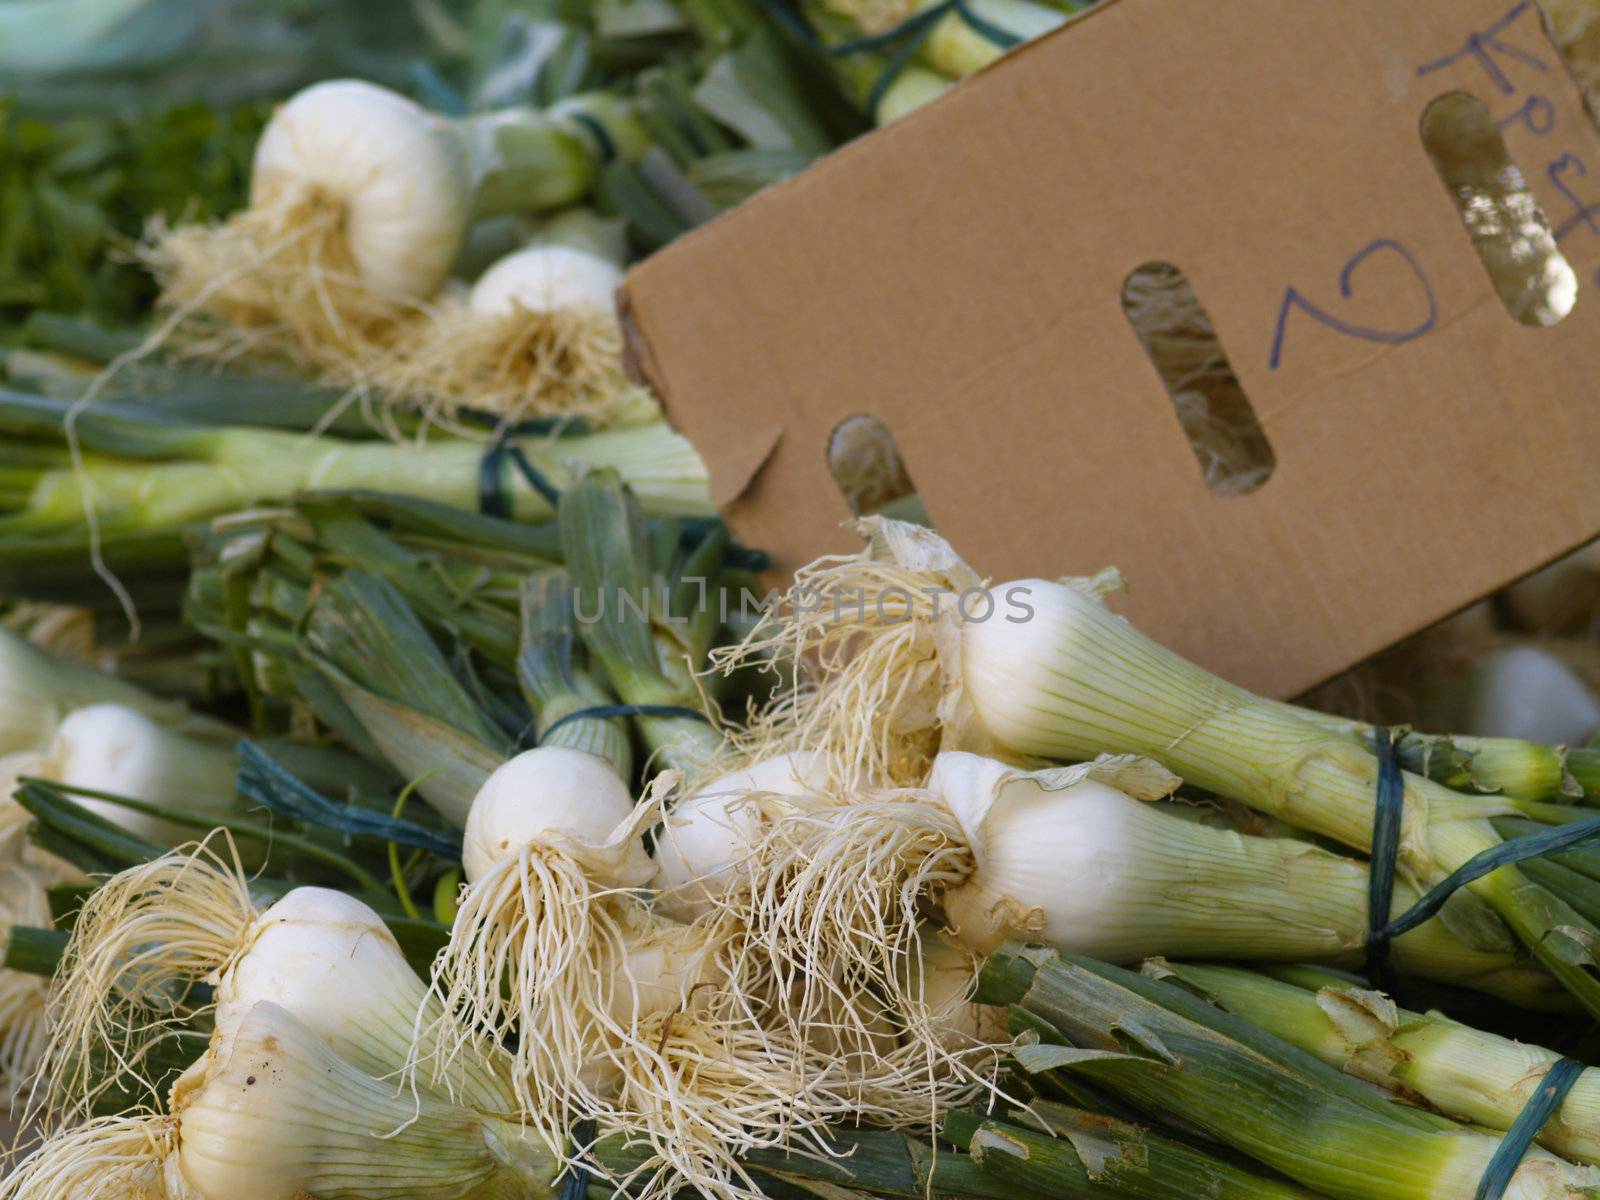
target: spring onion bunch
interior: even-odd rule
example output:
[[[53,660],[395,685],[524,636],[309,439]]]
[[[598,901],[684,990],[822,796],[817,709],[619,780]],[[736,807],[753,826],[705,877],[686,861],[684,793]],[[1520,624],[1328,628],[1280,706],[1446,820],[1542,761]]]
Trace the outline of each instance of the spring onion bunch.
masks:
[[[415,1016],[430,1004],[426,989],[375,912],[351,896],[319,888],[296,888],[270,904],[258,903],[235,857],[202,844],[115,876],[89,898],[79,916],[53,995],[51,1051],[40,1081],[57,1112],[70,1118],[90,1101],[84,1064],[109,1045],[123,1073],[137,1075],[151,1045],[174,1022],[209,1014],[214,1028],[208,1053],[173,1083],[164,1112],[149,1095],[146,1111],[64,1129],[21,1164],[0,1194],[65,1196],[112,1187],[148,1196],[414,1195],[420,1186],[439,1196],[548,1195],[560,1155],[505,1115],[513,1107],[505,1055],[485,1054],[448,1065],[441,1087],[397,1085],[414,1043]]]
[[[480,440],[442,436],[396,444],[386,440],[315,437],[251,426],[209,426],[166,421],[144,406],[101,400],[68,422],[70,401],[0,393],[0,430],[9,438],[0,471],[0,585],[9,596],[105,606],[111,593],[90,569],[97,559],[142,605],[172,605],[180,592],[194,526],[220,515],[287,499],[299,491],[336,488],[375,489],[473,510],[480,504],[486,469],[495,473],[510,513],[522,521],[550,516],[553,506],[505,454],[484,466],[488,446]],[[655,423],[594,433],[518,438],[519,449],[544,479],[560,489],[585,465],[615,467],[634,486],[642,504],[652,514],[712,515],[703,466],[691,446],[661,423]],[[81,470],[70,461],[69,437],[83,449]]]
[[[471,220],[504,212],[558,208],[579,200],[594,187],[603,154],[618,148],[626,155],[640,150],[643,136],[627,104],[604,93],[572,99],[548,111],[508,109],[447,121],[388,89],[355,80],[336,80],[307,87],[276,110],[255,149],[249,206],[220,225],[157,228],[143,255],[159,280],[169,320],[189,328],[190,349],[219,357],[268,353],[337,379],[360,379],[363,365],[385,354],[448,276]]]
[[[725,663],[775,651],[821,664],[816,687],[796,692],[769,717],[765,730],[783,744],[805,744],[826,752],[840,776],[925,781],[934,747],[1071,761],[1117,752],[1148,756],[1190,784],[1360,851],[1371,847],[1378,765],[1369,745],[1211,676],[1145,637],[1107,609],[1100,596],[1109,578],[1071,584],[1032,579],[987,585],[938,536],[923,528],[871,517],[859,523],[870,549],[854,558],[823,560],[800,573],[789,606]],[[1503,867],[1475,881],[1458,898],[1457,930],[1474,947],[1503,946],[1508,927],[1587,1009],[1600,1012],[1600,990],[1588,970],[1587,940],[1597,929],[1557,890],[1534,884],[1518,867]],[[1518,812],[1510,799],[1453,792],[1427,779],[1406,774],[1399,858],[1401,873],[1428,887],[1503,839],[1491,820]]]
[[[1507,1131],[1531,1098],[1543,1076],[1560,1058],[1555,1052],[1483,1031],[1441,1015],[1406,1010],[1381,993],[1359,987],[1338,976],[1311,969],[1286,969],[1283,977],[1226,966],[1151,961],[1144,973],[1181,982],[1251,1023],[1341,1069],[1403,1097],[1414,1098],[1451,1117],[1489,1129]],[[1539,1144],[1569,1159],[1592,1164],[1600,1161],[1600,1074],[1588,1069],[1580,1075],[1554,1116],[1535,1136]]]
[[[1395,1102],[1367,1084],[1199,998],[1182,986],[1040,947],[1011,943],[984,965],[978,996],[985,1002],[1017,1006],[1039,1042],[1016,1051],[1018,1068],[1049,1086],[1092,1088],[1152,1120],[1179,1123],[1326,1197],[1353,1200],[1453,1199],[1475,1194],[1502,1139]],[[1600,1172],[1534,1147],[1511,1172],[1505,1196],[1571,1198],[1591,1195],[1600,1184]]]
[[[258,1002],[269,1001],[290,1009],[348,1060],[375,1077],[397,1077],[416,1051],[413,1030],[419,1012],[438,1013],[383,918],[357,897],[322,887],[297,887],[278,895],[255,890],[227,836],[179,849],[118,873],[88,895],[77,914],[50,996],[50,1042],[36,1097],[39,1106],[67,1118],[90,1110],[99,1092],[115,1082],[153,1094],[156,1081],[141,1074],[143,1061],[168,1034],[207,1018],[223,1030]],[[509,1112],[513,1102],[507,1073],[489,1053],[439,1064],[440,1085],[487,1111]],[[95,1073],[96,1050],[109,1048],[124,1078],[111,1081]]]
[[[1364,864],[1293,838],[1250,836],[1189,820],[1151,804],[1175,789],[1178,778],[1146,759],[1104,757],[1080,766],[1028,771],[968,752],[940,753],[924,787],[852,794],[830,790],[821,755],[791,752],[722,777],[675,804],[657,835],[655,853],[662,904],[689,915],[718,911],[744,929],[777,971],[788,1017],[802,1030],[826,1018],[845,980],[884,996],[914,1039],[934,1054],[952,1043],[944,1000],[923,994],[929,972],[924,914],[931,913],[970,954],[988,954],[1009,937],[1041,937],[1064,949],[1116,961],[1138,961],[1150,947],[1211,947],[1205,954],[1237,958],[1358,962],[1366,938],[1367,872]],[[1454,913],[1403,934],[1392,947],[1399,970],[1503,995],[1528,1008],[1562,1009],[1570,1002],[1558,984],[1521,955],[1510,938],[1479,946],[1453,932]],[[846,1027],[864,1055],[873,1052],[872,1028]],[[1401,880],[1397,890],[1402,906],[1418,894]]]

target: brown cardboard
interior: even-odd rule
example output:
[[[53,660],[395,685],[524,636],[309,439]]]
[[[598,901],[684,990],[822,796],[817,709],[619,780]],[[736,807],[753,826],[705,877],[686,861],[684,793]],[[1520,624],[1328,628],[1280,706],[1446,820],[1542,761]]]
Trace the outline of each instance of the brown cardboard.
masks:
[[[1276,695],[1295,694],[1600,532],[1600,239],[1577,205],[1600,202],[1600,139],[1534,8],[1502,0],[1227,0],[1105,0],[1081,19],[1012,55],[924,110],[843,150],[645,261],[630,273],[622,298],[634,359],[709,464],[715,497],[742,539],[773,551],[781,569],[858,545],[823,455],[830,431],[847,415],[872,412],[886,423],[937,526],[979,570],[997,578],[1084,573],[1114,562],[1132,585],[1119,607],[1144,629],[1227,677]],[[1455,88],[1473,92],[1508,122],[1505,141],[1555,226],[1581,284],[1576,310],[1551,329],[1521,327],[1503,309],[1419,140],[1418,119],[1429,100]],[[1133,267],[1154,259],[1182,267],[1207,309],[1277,456],[1274,476],[1250,496],[1221,500],[1207,489],[1166,394],[1120,309],[1121,286]],[[1268,363],[1288,287],[1367,333],[1358,337],[1291,310],[1277,370]],[[1340,297],[1340,270],[1376,244],[1349,272],[1350,296]]]

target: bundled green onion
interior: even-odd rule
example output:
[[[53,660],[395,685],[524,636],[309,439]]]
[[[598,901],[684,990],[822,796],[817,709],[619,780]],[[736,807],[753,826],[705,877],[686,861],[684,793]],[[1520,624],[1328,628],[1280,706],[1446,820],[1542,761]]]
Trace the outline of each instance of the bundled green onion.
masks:
[[[161,284],[169,320],[187,329],[188,350],[222,358],[266,352],[342,382],[359,382],[367,365],[387,353],[446,279],[472,219],[504,212],[559,208],[581,199],[594,187],[605,146],[636,153],[643,138],[626,104],[604,95],[572,99],[548,112],[509,109],[446,122],[394,92],[355,80],[337,80],[306,88],[278,109],[256,146],[249,207],[219,226],[182,226],[158,230],[144,253]],[[604,148],[591,129],[603,129]]]
[[[0,425],[17,457],[0,464],[0,584],[9,596],[105,605],[107,588],[90,573],[95,558],[143,603],[171,603],[189,559],[188,538],[195,523],[317,489],[350,488],[392,492],[467,510],[478,509],[487,486],[520,521],[551,515],[552,503],[515,465],[509,454],[489,458],[484,442],[441,436],[406,443],[309,436],[250,426],[210,427],[164,420],[151,411],[119,402],[97,402],[72,421],[71,434],[84,453],[81,469],[74,465],[67,450],[69,402],[6,393],[0,396]],[[653,423],[590,434],[520,437],[518,449],[548,484],[561,489],[585,466],[612,466],[631,482],[647,512],[712,516],[703,467],[691,446],[661,423]]]
[[[820,755],[793,751],[719,778],[673,806],[664,821],[654,848],[662,907],[688,917],[718,911],[744,929],[778,972],[787,1017],[803,1030],[823,1022],[837,1028],[841,980],[865,982],[933,1055],[953,1044],[945,1002],[954,983],[947,975],[938,995],[929,996],[924,913],[932,912],[969,953],[986,954],[1010,937],[1041,937],[1066,950],[1125,963],[1145,957],[1152,947],[1183,948],[1182,953],[1284,961],[1358,961],[1366,938],[1368,876],[1365,865],[1292,838],[1249,836],[1191,821],[1151,804],[1172,792],[1179,780],[1154,763],[1125,757],[1030,772],[970,753],[941,752],[924,787],[852,794],[829,787]],[[1571,1003],[1556,981],[1523,958],[1510,938],[1477,946],[1455,931],[1474,914],[1462,906],[1395,939],[1393,960],[1401,971],[1499,994],[1529,1008],[1562,1009]],[[842,1026],[864,1055],[875,1049],[871,1025]],[[1402,881],[1396,891],[1402,905],[1417,895]]]
[[[65,1117],[91,1110],[98,1093],[116,1082],[153,1093],[157,1081],[142,1074],[141,1064],[169,1033],[208,1017],[223,1030],[259,1002],[287,1007],[342,1056],[370,1075],[397,1078],[418,1050],[413,1031],[418,1020],[441,1015],[380,916],[360,899],[319,886],[294,888],[279,898],[255,895],[230,842],[186,847],[114,875],[88,896],[77,915],[50,997],[50,1048],[39,1076],[38,1104]],[[430,1042],[424,1048],[444,1090],[491,1112],[510,1112],[515,1105],[509,1075],[492,1052],[450,1061]],[[125,1079],[109,1080],[96,1075],[96,1052],[109,1047]]]
[[[504,1116],[514,1108],[506,1058],[492,1053],[440,1065],[441,1087],[398,1085],[414,1044],[413,1027],[432,1002],[378,915],[353,897],[319,888],[298,888],[260,909],[236,861],[200,846],[116,876],[88,899],[78,919],[52,998],[52,1046],[40,1079],[44,1100],[68,1118],[94,1099],[87,1066],[101,1047],[114,1047],[120,1070],[151,1091],[155,1082],[138,1077],[150,1049],[177,1024],[209,1014],[215,1023],[209,1052],[174,1083],[166,1109],[100,1120],[60,1132],[24,1161],[0,1190],[6,1196],[75,1196],[101,1188],[142,1196],[355,1196],[428,1194],[467,1198],[549,1194],[562,1155]]]
[[[789,601],[746,646],[723,658],[730,663],[773,652],[820,663],[819,683],[780,704],[754,739],[823,749],[840,779],[924,781],[936,747],[1072,761],[1114,752],[1149,756],[1188,783],[1359,850],[1371,846],[1379,767],[1371,749],[1360,740],[1219,680],[1154,643],[1107,610],[1099,595],[1107,580],[1074,584],[1031,579],[986,586],[931,530],[870,517],[860,523],[871,545],[860,557],[822,561],[801,572]],[[1588,939],[1600,932],[1557,891],[1535,884],[1516,866],[1504,866],[1474,881],[1455,901],[1472,921],[1457,925],[1474,948],[1505,947],[1493,911],[1584,1006],[1600,1012],[1600,990],[1586,968]],[[1429,886],[1503,840],[1491,820],[1517,813],[1516,804],[1498,797],[1459,794],[1418,776],[1406,775],[1399,857],[1401,873]]]
[[[1037,947],[1010,944],[985,963],[978,995],[985,1002],[1018,1006],[1040,1041],[1015,1052],[1019,1068],[1048,1086],[1090,1087],[1156,1120],[1180,1123],[1325,1196],[1339,1200],[1454,1200],[1479,1193],[1502,1139],[1394,1102],[1382,1093],[1197,997],[1183,987]],[[1505,1196],[1578,1200],[1600,1187],[1600,1172],[1534,1147],[1510,1171]]]
[[[1234,967],[1152,961],[1144,969],[1155,978],[1174,978],[1247,1021],[1343,1070],[1404,1097],[1418,1099],[1447,1116],[1490,1129],[1508,1131],[1560,1056],[1551,1051],[1479,1030],[1439,1014],[1407,1011],[1380,993],[1355,986],[1337,976],[1308,968],[1285,970],[1283,979]],[[1600,1164],[1600,1074],[1585,1069],[1548,1123],[1535,1136],[1539,1144],[1569,1159]]]

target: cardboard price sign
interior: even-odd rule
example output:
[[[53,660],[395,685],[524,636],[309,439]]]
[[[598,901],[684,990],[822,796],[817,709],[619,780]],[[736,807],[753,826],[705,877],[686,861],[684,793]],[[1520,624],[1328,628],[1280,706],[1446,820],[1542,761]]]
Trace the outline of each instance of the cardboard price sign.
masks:
[[[782,570],[858,545],[824,455],[831,431],[849,415],[871,413],[888,426],[935,525],[977,569],[997,579],[1122,568],[1132,588],[1117,606],[1146,631],[1226,677],[1278,696],[1296,693],[1600,533],[1600,138],[1531,0],[1237,0],[1198,6],[1167,0],[1108,0],[1053,35],[1025,47],[922,111],[845,149],[641,263],[621,297],[634,360],[709,463],[714,495],[740,537],[773,552]],[[1423,145],[1418,122],[1433,100],[1466,91],[1487,106],[1577,278],[1576,307],[1551,327],[1525,327],[1507,314]],[[1209,490],[1167,393],[1121,308],[1122,287],[1135,267],[1155,260],[1178,266],[1207,310],[1276,458],[1271,478],[1251,494],[1223,499]]]

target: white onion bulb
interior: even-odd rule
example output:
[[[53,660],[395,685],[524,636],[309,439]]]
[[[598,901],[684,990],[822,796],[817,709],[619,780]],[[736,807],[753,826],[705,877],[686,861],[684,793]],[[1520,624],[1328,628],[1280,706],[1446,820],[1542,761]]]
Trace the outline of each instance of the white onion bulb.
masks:
[[[537,1140],[502,1119],[440,1096],[416,1095],[367,1074],[329,1048],[295,1014],[266,1001],[250,1008],[231,1028],[218,1031],[206,1058],[183,1076],[173,1088],[172,1107],[177,1123],[176,1173],[192,1192],[175,1193],[242,1200],[284,1200],[313,1195],[326,1200],[359,1200],[375,1196],[431,1196],[473,1198],[545,1193],[558,1166]]]
[[[611,260],[587,251],[559,244],[541,244],[524,249],[505,257],[490,267],[471,289],[470,308],[481,316],[512,316],[519,308],[533,312],[546,313],[575,308],[599,309],[610,313],[614,306],[614,293],[623,281],[623,271]]]
[[[356,80],[335,80],[307,87],[277,109],[257,144],[252,173],[251,207],[263,209],[292,196],[316,194],[343,205],[342,231],[361,279],[378,295],[399,300],[431,297],[448,274],[460,247],[472,207],[468,159],[460,137],[448,123],[389,89]]]
[[[59,782],[124,795],[134,799],[221,815],[235,810],[235,757],[232,745],[176,733],[131,707],[108,703],[78,709],[61,721],[40,771]],[[193,836],[193,829],[103,800],[79,796],[74,800],[123,829],[160,844],[171,845]]]
[[[1046,941],[1066,951],[1119,962],[1161,954],[1207,957],[1320,957],[1350,951],[1361,944],[1365,879],[1360,866],[1300,840],[1247,836],[1190,822],[1146,803],[1172,791],[1178,779],[1149,760],[1126,757],[1030,772],[970,753],[945,751],[936,757],[928,786],[960,823],[970,847],[973,869],[965,880],[946,889],[942,901],[948,926],[964,945],[986,955],[1009,937]]]
[[[995,1045],[1009,1041],[1004,1010],[972,1002],[977,971],[982,962],[972,951],[961,945],[930,923],[922,926],[917,961],[921,970],[921,1001],[934,1034],[947,1049],[979,1042]]]
[[[657,871],[655,882],[662,892],[659,903],[663,912],[687,921],[710,911],[735,880],[738,866],[762,832],[762,820],[753,802],[756,797],[799,798],[820,792],[827,784],[826,765],[822,757],[804,750],[775,756],[716,779],[670,809],[657,838],[654,855]]]
[[[648,874],[648,863],[639,834],[617,838],[617,832],[633,813],[633,800],[625,784],[606,760],[580,750],[551,746],[522,752],[494,771],[474,798],[463,835],[463,866],[469,883],[482,878],[507,857],[529,847],[547,845],[570,852],[590,868],[597,882],[608,886],[637,886]]]

